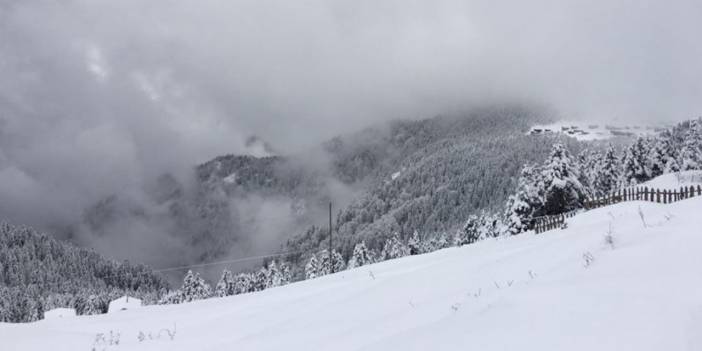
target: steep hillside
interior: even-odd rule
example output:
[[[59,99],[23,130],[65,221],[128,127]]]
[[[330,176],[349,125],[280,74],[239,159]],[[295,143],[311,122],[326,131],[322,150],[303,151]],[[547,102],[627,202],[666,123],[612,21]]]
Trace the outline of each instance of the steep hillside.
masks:
[[[0,340],[14,350],[76,350],[93,348],[103,350],[212,350],[233,348],[248,350],[326,350],[464,350],[469,349],[492,350],[518,349],[537,350],[696,350],[702,348],[702,283],[698,269],[702,264],[702,237],[698,232],[696,215],[702,207],[702,197],[667,205],[639,202],[624,203],[591,211],[569,219],[568,229],[482,241],[472,245],[389,261],[257,293],[208,300],[180,305],[156,306],[106,315],[42,321],[26,325],[0,324]],[[640,214],[646,217],[647,226],[642,225]],[[612,240],[604,239],[609,232]]]
[[[69,244],[60,242],[29,228],[0,223],[0,321],[11,322],[26,322],[42,318],[44,311],[58,307],[74,307],[79,314],[105,313],[110,300],[127,293],[145,298],[149,302],[153,302],[167,285],[165,281],[145,266],[114,262],[106,259],[94,252],[74,247]]]
[[[536,137],[524,135],[530,125],[547,120],[547,114],[541,110],[520,106],[479,108],[464,114],[438,117],[416,121],[396,121],[334,138],[302,154],[261,157],[230,155],[218,157],[197,167],[193,183],[182,184],[173,177],[163,176],[149,192],[150,206],[132,204],[118,199],[99,204],[87,212],[84,221],[91,232],[101,235],[121,229],[120,221],[133,221],[146,224],[137,228],[153,225],[181,244],[182,248],[169,257],[178,260],[158,263],[172,265],[210,261],[223,257],[233,257],[276,251],[288,240],[285,250],[316,251],[324,235],[317,226],[326,223],[328,203],[333,201],[344,254],[347,258],[355,242],[368,237],[372,246],[378,245],[394,231],[404,236],[416,230],[425,233],[454,230],[471,213],[482,210],[491,211],[499,207],[514,187],[515,177],[524,162],[543,160],[556,137]],[[219,266],[210,278],[215,278],[221,271]]]

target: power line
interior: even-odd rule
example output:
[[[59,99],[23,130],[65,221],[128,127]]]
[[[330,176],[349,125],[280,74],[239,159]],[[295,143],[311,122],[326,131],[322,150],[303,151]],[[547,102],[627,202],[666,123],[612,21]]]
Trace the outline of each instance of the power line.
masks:
[[[181,270],[188,268],[197,268],[218,265],[234,263],[242,262],[267,258],[281,256],[303,253],[305,251],[292,251],[288,252],[284,252],[257,256],[253,256],[235,259],[198,264],[179,266],[175,267],[171,267],[154,270],[152,272],[158,273]]]

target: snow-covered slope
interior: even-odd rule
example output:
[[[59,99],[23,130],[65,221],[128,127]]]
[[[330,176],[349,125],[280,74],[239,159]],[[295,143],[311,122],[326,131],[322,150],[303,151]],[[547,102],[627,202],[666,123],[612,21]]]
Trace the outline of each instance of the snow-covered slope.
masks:
[[[685,171],[665,174],[642,184],[639,186],[645,186],[650,188],[676,190],[684,186],[686,187],[693,186],[702,185],[702,171],[693,170],[691,171]]]
[[[702,207],[702,196],[667,205],[639,202],[624,203],[591,211],[569,219],[569,229],[546,232],[537,236],[532,233],[390,261],[257,293],[171,306],[155,306],[106,315],[42,321],[25,325],[0,324],[0,340],[3,350],[92,350],[159,350],[521,350],[701,350],[702,346],[702,239],[699,214]],[[613,247],[605,242],[605,234],[611,230],[614,241]],[[113,341],[119,332],[119,345],[108,345],[111,331]],[[97,333],[106,335],[95,344]],[[172,340],[165,329],[176,332]],[[645,226],[638,212],[644,213]]]

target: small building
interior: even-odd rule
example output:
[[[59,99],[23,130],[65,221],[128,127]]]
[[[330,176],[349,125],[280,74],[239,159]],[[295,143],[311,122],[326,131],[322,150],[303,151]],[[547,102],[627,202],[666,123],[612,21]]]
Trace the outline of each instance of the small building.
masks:
[[[108,313],[113,313],[121,311],[140,308],[142,305],[142,301],[139,299],[127,296],[122,297],[117,299],[110,302],[108,310]]]
[[[69,308],[58,308],[47,311],[44,312],[44,318],[45,320],[54,319],[66,318],[75,317],[76,313],[75,309]]]

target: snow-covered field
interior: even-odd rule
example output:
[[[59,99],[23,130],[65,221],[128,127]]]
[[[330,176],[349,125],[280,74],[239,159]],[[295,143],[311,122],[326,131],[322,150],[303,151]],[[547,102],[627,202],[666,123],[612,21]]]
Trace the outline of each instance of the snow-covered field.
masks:
[[[694,198],[667,205],[639,202],[624,203],[591,211],[569,219],[569,229],[546,232],[537,236],[531,233],[382,263],[257,293],[171,306],[154,306],[107,315],[49,320],[23,325],[0,324],[0,349],[5,350],[309,350],[667,350],[702,350],[702,237],[700,213],[702,198]],[[119,334],[119,344],[109,346],[110,332]],[[605,235],[611,228],[613,247],[606,242]],[[95,342],[97,333],[106,334],[105,341]],[[173,340],[164,329],[175,330]]]
[[[692,170],[694,171],[687,171],[665,174],[642,184],[639,186],[644,186],[656,189],[662,189],[677,190],[684,186],[688,187],[692,185],[693,186],[702,185],[702,171]]]

